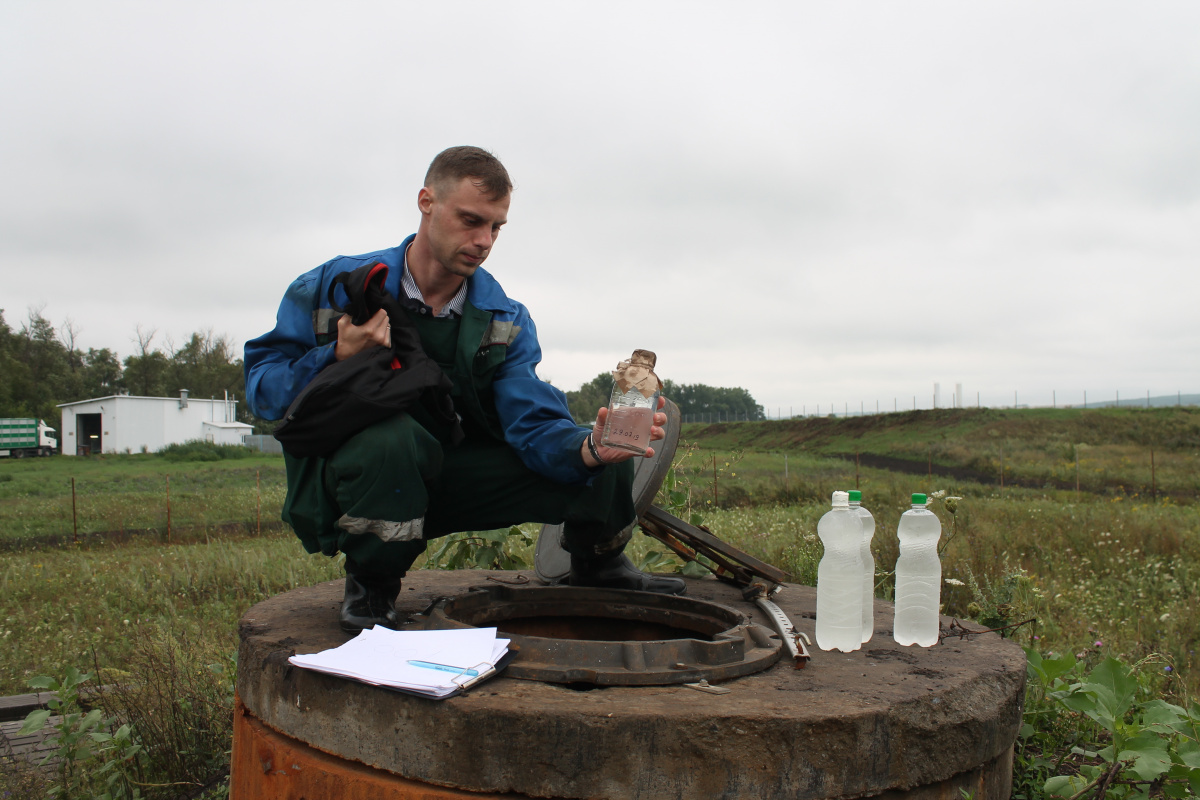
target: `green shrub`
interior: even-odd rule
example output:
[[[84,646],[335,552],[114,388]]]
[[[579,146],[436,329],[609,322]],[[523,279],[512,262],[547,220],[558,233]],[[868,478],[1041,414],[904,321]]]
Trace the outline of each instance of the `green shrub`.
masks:
[[[183,443],[175,443],[165,447],[157,453],[166,460],[176,462],[183,461],[214,461],[245,458],[252,455],[252,451],[241,445],[219,445],[201,440],[193,440]]]

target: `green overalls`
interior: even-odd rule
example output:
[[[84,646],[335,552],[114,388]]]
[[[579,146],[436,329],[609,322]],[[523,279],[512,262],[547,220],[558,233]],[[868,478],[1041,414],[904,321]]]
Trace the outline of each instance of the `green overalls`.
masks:
[[[563,547],[582,558],[620,551],[628,537],[622,534],[636,517],[632,499],[633,463],[606,466],[589,484],[560,484],[531,471],[504,441],[503,430],[492,401],[492,379],[505,357],[508,345],[520,332],[508,323],[493,323],[491,314],[466,303],[461,318],[438,318],[410,311],[426,351],[453,381],[453,400],[467,438],[451,447],[448,432],[419,407],[372,425],[352,437],[328,458],[296,458],[285,454],[289,487],[282,514],[309,553],[346,554],[356,572],[400,578],[425,549],[427,540],[457,531],[499,529],[524,522],[563,523]]]

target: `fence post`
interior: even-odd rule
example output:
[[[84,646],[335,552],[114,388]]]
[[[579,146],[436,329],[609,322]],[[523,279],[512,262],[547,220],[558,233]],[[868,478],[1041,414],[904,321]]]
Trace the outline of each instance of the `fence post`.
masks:
[[[1075,445],[1075,503],[1079,503],[1079,445]]]
[[[855,456],[856,471],[855,474],[855,485],[857,491],[860,488],[859,483],[859,453],[856,449]]]
[[[256,470],[256,493],[257,497],[256,518],[256,534],[261,535],[261,484],[260,480],[261,470]]]
[[[715,452],[713,455],[713,482],[714,502],[713,500],[714,510],[718,505],[719,498],[718,495],[717,459]]]
[[[71,477],[72,503],[73,531],[73,539],[74,543],[78,543],[78,533],[77,510],[76,497],[75,478]]]

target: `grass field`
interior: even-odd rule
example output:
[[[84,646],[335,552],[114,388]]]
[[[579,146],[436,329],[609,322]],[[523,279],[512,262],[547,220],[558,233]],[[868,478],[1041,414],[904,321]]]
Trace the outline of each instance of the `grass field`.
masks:
[[[874,543],[879,597],[891,598],[890,570],[898,554],[894,528],[913,491],[962,497],[953,515],[942,499],[931,506],[943,521],[943,576],[956,582],[942,587],[945,613],[999,625],[1037,618],[1014,636],[1043,652],[1072,653],[1088,665],[1110,656],[1141,667],[1144,683],[1158,696],[1183,704],[1200,691],[1200,666],[1195,657],[1200,631],[1200,510],[1196,477],[1200,470],[1200,414],[1193,409],[1113,410],[1096,411],[931,412],[846,419],[686,426],[675,474],[686,500],[680,514],[693,510],[720,537],[812,584],[821,552],[815,529],[833,490],[860,487],[878,525]],[[20,693],[34,674],[59,674],[69,665],[121,666],[135,653],[135,630],[163,631],[208,653],[234,652],[237,620],[255,602],[291,588],[341,576],[337,561],[306,555],[289,532],[273,528],[254,536],[259,502],[263,522],[276,522],[283,497],[283,460],[268,456],[196,463],[135,455],[100,459],[58,458],[0,463],[0,543],[17,548],[0,556],[0,694]],[[70,479],[74,477],[80,532],[148,529],[149,535],[50,545],[47,538],[72,533]],[[956,476],[955,469],[979,472],[996,442],[1003,442],[1007,480],[982,481]],[[844,456],[856,453],[900,462],[899,470],[866,466]],[[638,535],[631,548],[636,558],[661,549],[657,542]],[[170,474],[173,538],[166,542],[165,490]],[[1074,491],[1075,445],[1090,476]],[[521,545],[514,555],[532,562],[531,546]],[[1149,442],[1155,447],[1154,477],[1149,473]]]
[[[797,420],[684,426],[684,437],[705,443],[705,448],[847,457],[881,457],[907,463],[918,471],[962,473],[983,484],[999,484],[1002,473],[1008,485],[1018,484],[1033,488],[1075,488],[1077,455],[1080,488],[1093,493],[1159,495],[1194,501],[1200,494],[1200,407],[1151,408],[1147,409],[1034,409],[1024,410],[962,409],[908,412],[844,418],[810,418]]]
[[[13,546],[58,537],[127,531],[150,531],[167,537],[168,500],[173,530],[232,522],[255,526],[261,502],[262,520],[277,521],[286,488],[282,456],[255,454],[242,458],[211,461],[174,461],[155,454],[88,457],[56,457],[38,459],[0,460],[0,546]]]

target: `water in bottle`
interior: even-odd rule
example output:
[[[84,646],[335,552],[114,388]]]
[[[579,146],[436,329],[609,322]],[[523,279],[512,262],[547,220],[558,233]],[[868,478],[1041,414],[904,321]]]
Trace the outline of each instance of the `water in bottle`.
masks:
[[[894,639],[898,644],[928,647],[938,643],[941,569],[937,546],[940,535],[940,522],[936,515],[926,508],[926,495],[912,494],[912,508],[902,515],[897,529],[900,554],[896,565]]]
[[[875,528],[874,516],[861,505],[862,491],[853,490],[849,493],[849,506],[859,517],[862,527],[862,536],[860,555],[863,563],[862,582],[862,643],[867,643],[873,635],[874,621],[874,596],[875,564],[871,549],[871,545]]]
[[[824,554],[818,566],[816,635],[817,645],[823,650],[838,650],[848,652],[860,649],[862,642],[862,562],[860,552],[862,525],[857,515],[849,509],[847,492],[837,491],[832,496],[833,508],[822,517],[817,526],[818,535],[824,546]]]
[[[651,350],[634,350],[630,361],[621,361],[613,372],[614,382],[605,424],[600,442],[603,446],[627,451],[643,456],[651,442],[651,429],[663,384],[653,371],[656,364],[656,355]]]

